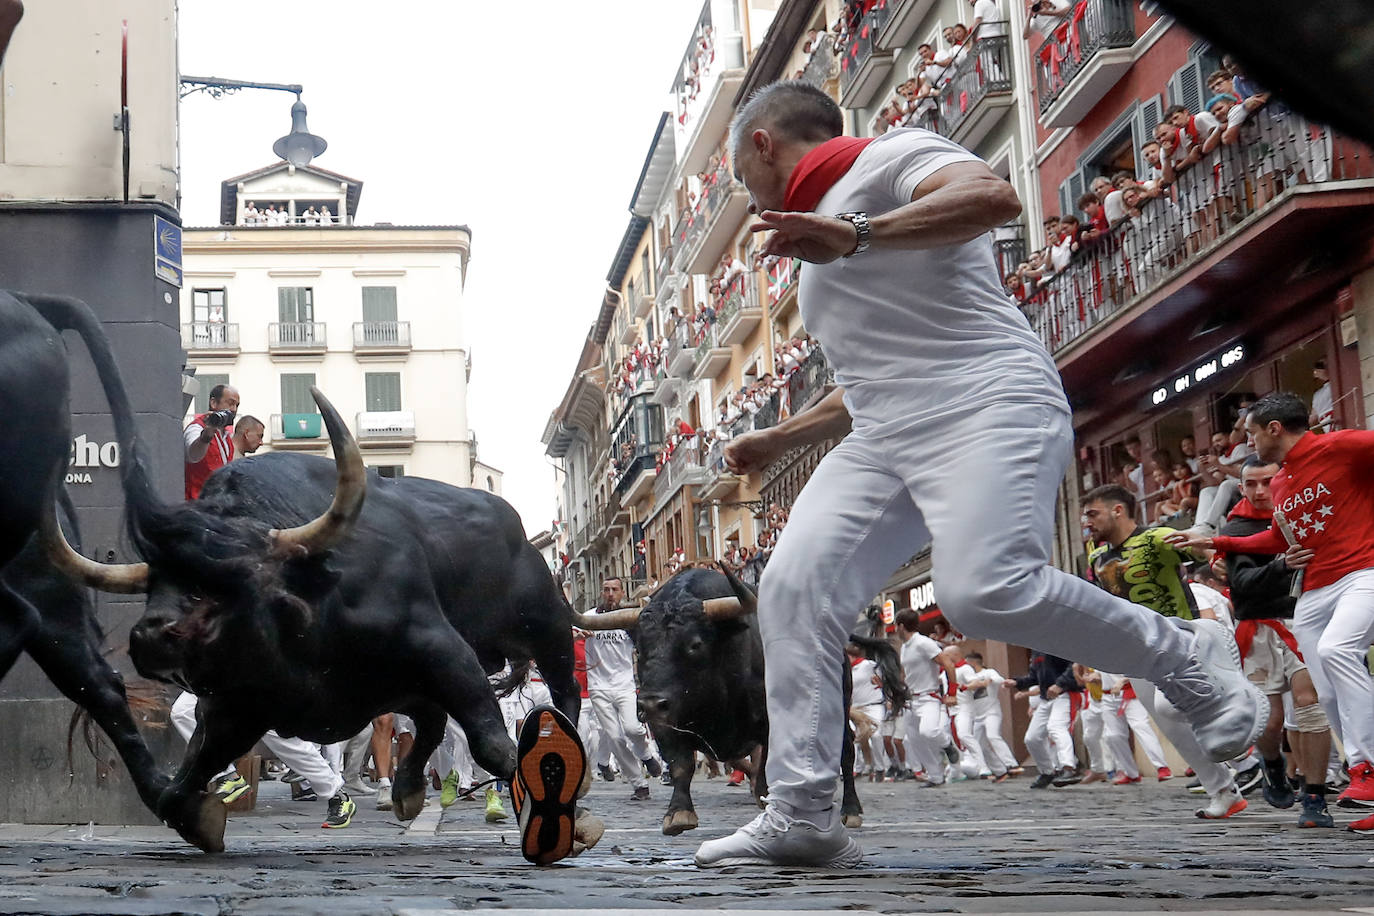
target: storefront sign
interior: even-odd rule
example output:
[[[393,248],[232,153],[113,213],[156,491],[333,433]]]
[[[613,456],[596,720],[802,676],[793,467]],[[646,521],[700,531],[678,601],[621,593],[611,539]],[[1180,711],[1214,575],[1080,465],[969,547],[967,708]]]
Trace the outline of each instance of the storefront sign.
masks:
[[[890,599],[883,601],[882,610],[882,621],[885,626],[890,626],[894,623],[895,617],[895,602]]]
[[[1146,397],[1143,408],[1147,410],[1159,407],[1171,400],[1185,394],[1215,377],[1244,363],[1248,357],[1248,351],[1243,343],[1237,342],[1223,350],[1205,357],[1156,388]]]
[[[113,441],[101,443],[90,440],[86,434],[76,436],[72,443],[69,460],[69,470],[65,477],[65,483],[87,485],[94,483],[89,468],[117,468],[120,463],[120,452],[118,443]]]
[[[911,609],[919,611],[934,605],[935,601],[932,582],[929,581],[910,590],[909,596]]]

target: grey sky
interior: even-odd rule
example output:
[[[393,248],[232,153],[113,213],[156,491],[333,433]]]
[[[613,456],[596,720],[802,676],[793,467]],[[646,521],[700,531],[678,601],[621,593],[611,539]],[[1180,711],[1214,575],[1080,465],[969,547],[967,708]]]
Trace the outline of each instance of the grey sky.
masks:
[[[552,474],[538,440],[549,412],[562,396],[604,287],[604,278],[629,217],[626,208],[653,130],[702,4],[701,0],[638,0],[577,4],[539,0],[524,3],[459,0],[396,0],[386,4],[325,0],[181,0],[179,65],[184,74],[303,84],[311,131],[330,143],[319,165],[364,181],[359,217],[365,222],[469,224],[475,234],[465,302],[466,339],[475,359],[468,411],[483,459],[505,471],[505,496],[520,513],[530,534],[548,526],[555,505]],[[215,100],[199,92],[181,103],[182,218],[190,227],[217,223],[219,181],[272,162],[271,143],[289,130],[290,94],[247,91]]]

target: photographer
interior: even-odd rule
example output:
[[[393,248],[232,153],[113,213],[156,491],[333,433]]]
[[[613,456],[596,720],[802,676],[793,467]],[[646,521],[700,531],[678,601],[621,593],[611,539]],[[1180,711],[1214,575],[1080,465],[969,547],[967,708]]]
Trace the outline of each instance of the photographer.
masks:
[[[185,454],[185,495],[188,500],[198,498],[202,487],[212,472],[233,461],[234,447],[231,430],[240,401],[238,390],[228,385],[216,385],[210,392],[207,412],[195,416],[184,432]]]
[[[1063,0],[1034,0],[1030,3],[1027,18],[1023,33],[1023,38],[1029,40],[1032,34],[1037,32],[1048,40],[1050,36],[1072,12],[1072,6]]]

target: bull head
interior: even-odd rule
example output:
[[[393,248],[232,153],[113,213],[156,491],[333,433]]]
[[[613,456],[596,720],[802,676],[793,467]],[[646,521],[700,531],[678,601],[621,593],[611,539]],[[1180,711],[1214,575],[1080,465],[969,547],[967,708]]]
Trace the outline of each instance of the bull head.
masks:
[[[321,516],[303,525],[287,529],[273,529],[269,534],[275,550],[284,555],[309,555],[327,550],[349,534],[360,513],[366,493],[365,470],[359,448],[337,411],[318,389],[312,386],[311,392],[322,413],[334,449],[337,473],[337,486],[330,506]],[[43,526],[41,538],[50,561],[66,575],[89,586],[108,592],[129,593],[145,592],[148,588],[149,568],[147,563],[123,564],[104,564],[86,558],[75,551],[63,536],[54,514]]]

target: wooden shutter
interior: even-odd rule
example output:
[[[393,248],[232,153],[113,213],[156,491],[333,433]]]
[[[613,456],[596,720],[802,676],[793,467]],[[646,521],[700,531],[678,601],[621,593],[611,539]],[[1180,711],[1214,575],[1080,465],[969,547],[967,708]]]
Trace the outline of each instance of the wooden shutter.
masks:
[[[1170,78],[1168,85],[1170,104],[1184,105],[1194,115],[1199,112],[1204,102],[1203,76],[1200,63],[1196,60],[1190,60]]]
[[[197,373],[196,378],[200,387],[194,401],[195,406],[194,411],[197,415],[208,411],[209,392],[216,386],[221,384],[228,385],[230,381],[229,374],[205,374]]]
[[[285,323],[301,323],[313,321],[313,290],[308,287],[280,287],[278,291],[279,307],[279,321]]]
[[[315,373],[283,373],[280,378],[282,414],[311,414],[318,413],[317,407],[310,393],[310,387],[315,386]]]
[[[397,291],[395,286],[379,287],[370,287],[364,286],[362,290],[362,316],[364,322],[397,322]]]
[[[1137,177],[1142,178],[1149,172],[1150,166],[1145,161],[1140,149],[1142,145],[1154,138],[1154,129],[1162,120],[1163,106],[1159,94],[1139,102],[1133,117],[1133,138]]]
[[[366,411],[395,411],[401,409],[400,373],[365,373],[365,391]]]

